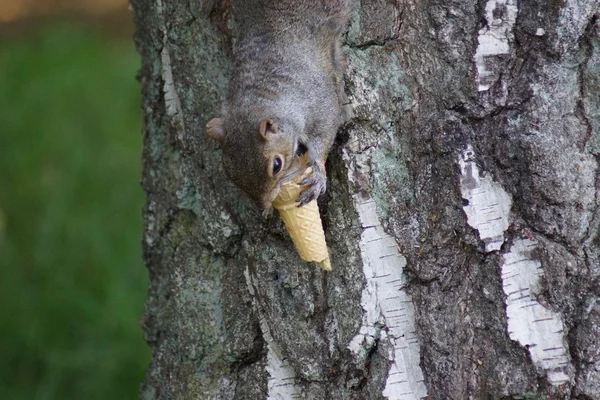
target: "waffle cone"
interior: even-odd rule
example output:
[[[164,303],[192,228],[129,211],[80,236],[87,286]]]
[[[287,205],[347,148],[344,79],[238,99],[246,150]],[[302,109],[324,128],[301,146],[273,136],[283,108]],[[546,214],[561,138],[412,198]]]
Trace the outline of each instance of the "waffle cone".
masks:
[[[279,211],[280,215],[301,258],[306,261],[313,262],[318,262],[324,270],[332,270],[318,207],[316,200],[310,202],[302,207],[297,207],[298,203],[296,200],[304,188],[297,183],[311,174],[312,170],[309,167],[302,175],[293,180],[282,185],[280,193],[273,203],[274,207]]]

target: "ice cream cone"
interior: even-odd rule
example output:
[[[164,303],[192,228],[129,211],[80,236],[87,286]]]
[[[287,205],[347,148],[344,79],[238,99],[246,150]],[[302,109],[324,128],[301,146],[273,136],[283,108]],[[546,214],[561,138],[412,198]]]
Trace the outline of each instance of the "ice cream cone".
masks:
[[[331,271],[331,265],[318,207],[316,200],[310,202],[302,207],[297,207],[298,203],[296,200],[304,188],[297,183],[312,173],[311,169],[307,168],[303,174],[282,185],[280,193],[273,203],[274,207],[279,211],[280,215],[301,258],[306,261],[313,262],[318,262],[324,270]]]

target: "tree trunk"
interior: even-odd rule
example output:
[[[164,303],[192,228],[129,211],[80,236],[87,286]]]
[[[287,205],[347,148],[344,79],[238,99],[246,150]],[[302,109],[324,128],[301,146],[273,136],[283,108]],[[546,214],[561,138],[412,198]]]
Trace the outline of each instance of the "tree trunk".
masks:
[[[227,85],[230,59],[238,30],[229,0],[131,0],[137,28],[136,43],[142,57],[141,79],[145,120],[142,183],[148,199],[145,208],[144,256],[151,280],[143,325],[154,356],[141,392],[141,399],[534,399],[600,399],[600,241],[599,237],[600,73],[600,9],[597,0],[531,1],[357,0],[345,40],[347,59],[346,90],[354,109],[354,117],[342,127],[327,165],[328,191],[319,201],[334,271],[325,272],[299,258],[277,213],[264,216],[226,177],[220,164],[220,148],[204,135],[205,122],[218,115]]]

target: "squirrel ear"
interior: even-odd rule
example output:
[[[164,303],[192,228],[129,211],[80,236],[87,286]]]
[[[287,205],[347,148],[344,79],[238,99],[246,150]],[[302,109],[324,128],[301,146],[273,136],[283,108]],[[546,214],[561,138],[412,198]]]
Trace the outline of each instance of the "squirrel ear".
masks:
[[[222,118],[214,118],[208,122],[206,126],[206,132],[208,136],[222,143],[225,141],[225,133],[224,124]]]
[[[259,135],[261,139],[266,140],[267,140],[269,134],[276,134],[277,132],[277,126],[276,124],[273,120],[269,119],[265,119],[260,122],[259,127]]]

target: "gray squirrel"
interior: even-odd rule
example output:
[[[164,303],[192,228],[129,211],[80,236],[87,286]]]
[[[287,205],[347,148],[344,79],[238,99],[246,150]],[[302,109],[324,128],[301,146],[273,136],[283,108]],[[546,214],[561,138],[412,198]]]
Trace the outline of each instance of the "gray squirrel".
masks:
[[[221,142],[223,150],[223,166],[229,178],[252,198],[259,208],[268,209],[279,192],[280,184],[298,171],[292,166],[295,156],[303,152],[308,152],[308,164],[313,170],[312,175],[299,183],[308,187],[298,197],[300,208],[326,191],[325,162],[345,113],[342,106],[343,92],[343,59],[340,46],[340,36],[349,20],[351,0],[233,0],[233,8],[241,27],[241,39],[235,53],[229,91],[222,117],[212,119],[206,126],[208,136]]]

